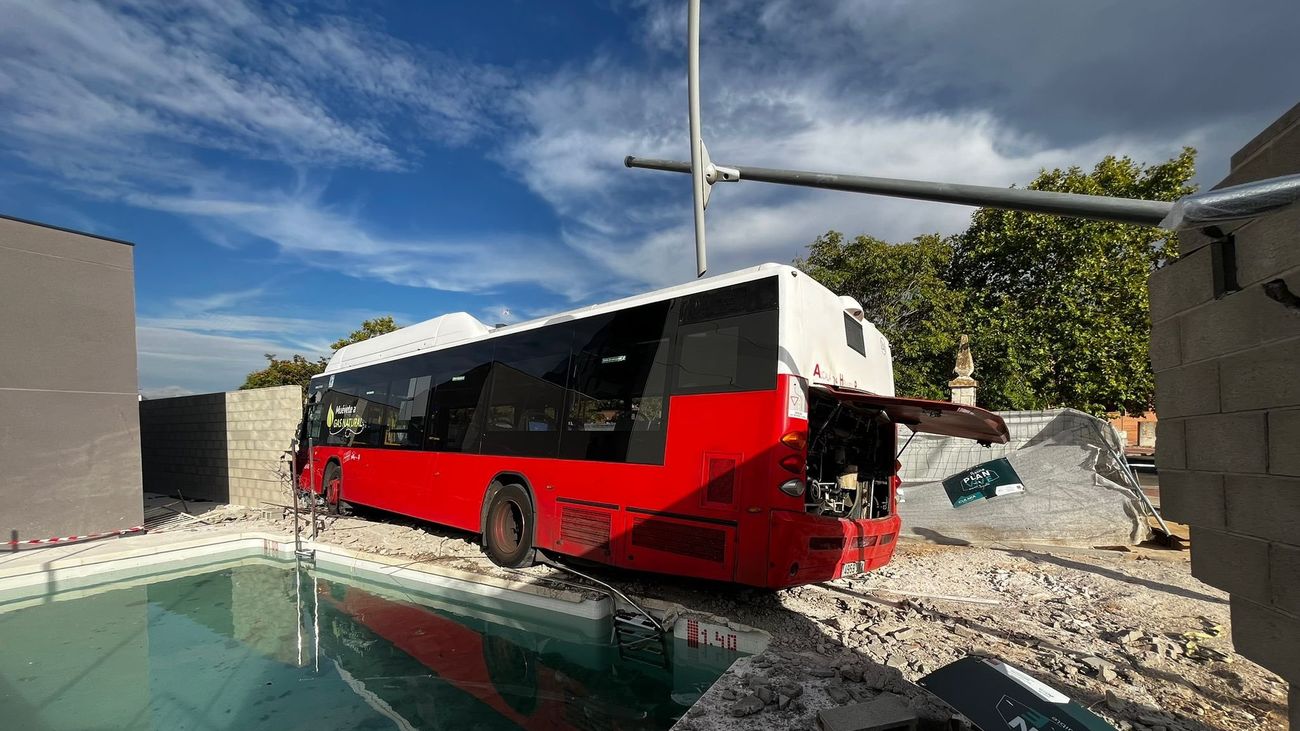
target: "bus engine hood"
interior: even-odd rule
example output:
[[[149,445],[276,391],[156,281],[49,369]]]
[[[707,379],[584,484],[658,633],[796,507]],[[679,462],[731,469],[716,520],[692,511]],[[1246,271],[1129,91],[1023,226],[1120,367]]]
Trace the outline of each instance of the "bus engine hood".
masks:
[[[1009,431],[1003,419],[995,413],[976,407],[948,402],[880,395],[824,384],[813,384],[811,388],[821,391],[844,403],[859,404],[882,411],[895,423],[904,425],[916,432],[970,439],[983,444],[1006,444],[1009,440]]]

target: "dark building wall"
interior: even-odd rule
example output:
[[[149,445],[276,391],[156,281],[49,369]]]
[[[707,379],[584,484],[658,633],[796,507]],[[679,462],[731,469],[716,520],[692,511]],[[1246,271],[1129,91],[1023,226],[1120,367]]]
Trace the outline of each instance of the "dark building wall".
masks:
[[[142,510],[132,245],[0,216],[0,396],[0,530],[6,542],[15,530],[20,540],[127,528],[142,523]]]

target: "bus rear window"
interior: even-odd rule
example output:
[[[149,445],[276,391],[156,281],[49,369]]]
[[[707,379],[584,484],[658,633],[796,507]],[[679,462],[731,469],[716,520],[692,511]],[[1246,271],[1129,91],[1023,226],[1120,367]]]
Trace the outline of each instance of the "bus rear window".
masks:
[[[864,329],[862,323],[857,320],[848,313],[843,313],[847,345],[855,351],[865,356],[865,352]]]

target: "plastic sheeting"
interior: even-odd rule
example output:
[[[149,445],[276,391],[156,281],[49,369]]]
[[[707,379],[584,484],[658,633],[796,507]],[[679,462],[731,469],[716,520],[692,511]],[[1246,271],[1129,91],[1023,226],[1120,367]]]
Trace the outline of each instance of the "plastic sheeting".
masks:
[[[1170,212],[1159,225],[1168,230],[1186,230],[1250,219],[1265,215],[1294,204],[1300,197],[1300,175],[1288,175],[1224,188],[1186,196],[1175,203]]]
[[[904,427],[899,428],[899,445],[911,440],[903,451],[899,511],[903,524],[903,535],[944,543],[1000,544],[1037,544],[1079,546],[1102,546],[1140,543],[1152,536],[1144,510],[1122,456],[1122,441],[1109,423],[1076,410],[1064,409],[1038,412],[1000,412],[1012,435],[1008,444],[983,447],[968,440],[912,433]],[[1025,485],[1025,493],[980,500],[954,509],[941,481],[976,465],[1005,456]]]

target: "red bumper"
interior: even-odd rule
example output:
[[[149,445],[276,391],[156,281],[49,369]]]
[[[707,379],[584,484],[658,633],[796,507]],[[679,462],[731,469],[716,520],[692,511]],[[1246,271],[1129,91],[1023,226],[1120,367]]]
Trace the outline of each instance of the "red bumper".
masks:
[[[850,565],[849,574],[873,570],[887,563],[892,557],[901,523],[897,515],[874,520],[854,520],[831,518],[790,511],[773,510],[771,514],[770,529],[768,588],[781,588],[836,579],[845,575],[845,566]]]

